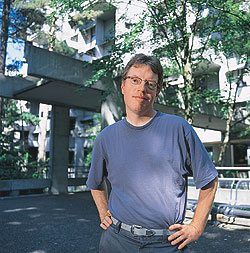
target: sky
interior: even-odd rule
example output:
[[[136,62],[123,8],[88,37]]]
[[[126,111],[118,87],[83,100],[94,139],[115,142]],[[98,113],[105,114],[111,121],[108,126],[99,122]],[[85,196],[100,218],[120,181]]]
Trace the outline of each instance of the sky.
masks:
[[[7,49],[6,65],[13,64],[17,63],[20,67],[19,71],[18,72],[22,73],[22,62],[25,61],[24,56],[24,48],[25,44],[24,41],[20,40],[14,40],[10,38],[9,37]]]

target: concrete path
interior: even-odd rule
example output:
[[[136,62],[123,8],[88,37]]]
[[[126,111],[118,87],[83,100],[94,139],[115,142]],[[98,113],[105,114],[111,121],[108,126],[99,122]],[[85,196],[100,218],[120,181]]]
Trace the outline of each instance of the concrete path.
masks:
[[[21,197],[0,199],[0,253],[52,253],[56,252],[61,253],[97,253],[101,230],[99,227],[99,219],[96,209],[89,192],[82,193],[52,196],[43,196]],[[242,219],[236,219],[235,224],[229,224],[223,223],[218,226],[207,225],[205,232],[198,242],[192,243],[191,252],[215,253],[216,252],[239,252],[250,253],[250,220]],[[190,222],[193,214],[189,211],[185,222]]]

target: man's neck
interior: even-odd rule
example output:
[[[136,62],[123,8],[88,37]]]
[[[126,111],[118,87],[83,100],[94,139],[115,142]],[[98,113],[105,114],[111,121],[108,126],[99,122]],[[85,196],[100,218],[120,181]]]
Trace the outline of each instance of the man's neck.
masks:
[[[145,114],[141,115],[139,114],[129,113],[129,114],[127,113],[126,119],[131,125],[136,126],[142,126],[146,124],[155,116],[157,112],[154,109],[152,112]]]

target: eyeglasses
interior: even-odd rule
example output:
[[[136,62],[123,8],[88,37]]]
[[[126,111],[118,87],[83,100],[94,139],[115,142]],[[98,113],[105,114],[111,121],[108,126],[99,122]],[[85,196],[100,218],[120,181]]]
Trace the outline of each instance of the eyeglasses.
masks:
[[[158,84],[156,81],[147,80],[143,80],[142,79],[138,77],[127,76],[124,80],[125,80],[129,79],[128,80],[131,85],[137,86],[141,84],[143,82],[141,81],[145,81],[144,82],[147,88],[151,90],[155,90],[157,88]]]

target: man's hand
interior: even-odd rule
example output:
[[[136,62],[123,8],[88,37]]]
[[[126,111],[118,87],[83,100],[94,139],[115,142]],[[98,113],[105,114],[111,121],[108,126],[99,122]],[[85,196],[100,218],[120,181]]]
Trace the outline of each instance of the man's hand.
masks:
[[[217,177],[205,186],[200,189],[200,191],[197,205],[195,213],[191,223],[189,225],[175,224],[174,224],[169,227],[170,230],[179,230],[176,232],[167,238],[171,243],[173,245],[180,243],[180,244],[177,249],[181,249],[184,247],[189,243],[197,240],[201,235],[205,227],[207,220],[208,216],[210,212],[216,191],[218,182],[218,177]]]
[[[195,226],[191,224],[187,225],[178,224],[174,224],[169,227],[169,230],[179,230],[167,238],[169,239],[167,240],[171,241],[171,244],[174,245],[179,244],[177,243],[183,242],[179,245],[178,249],[181,249],[185,247],[188,243],[198,240],[202,233],[202,231],[199,231]]]
[[[109,210],[101,217],[100,215],[101,222],[100,227],[105,230],[112,224],[112,222],[111,217],[110,219],[111,213],[110,214]]]

